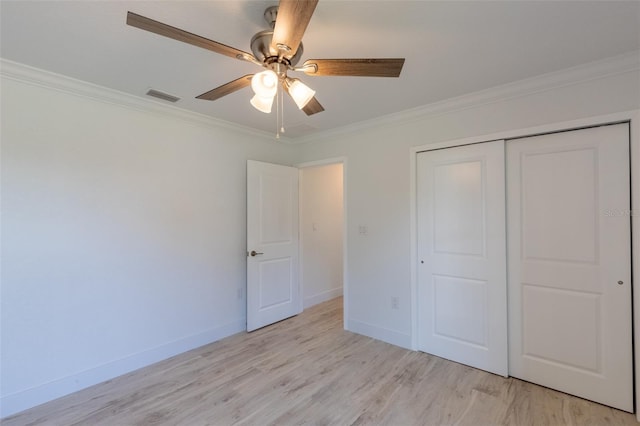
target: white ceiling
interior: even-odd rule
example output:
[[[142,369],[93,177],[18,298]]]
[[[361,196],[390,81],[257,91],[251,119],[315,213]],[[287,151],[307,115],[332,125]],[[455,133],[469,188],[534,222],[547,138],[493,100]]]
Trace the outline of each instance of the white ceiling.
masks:
[[[285,100],[285,124],[291,137],[335,128],[538,75],[590,62],[640,49],[640,1],[351,1],[321,0],[305,33],[303,61],[310,58],[406,57],[400,78],[312,77],[297,75],[318,92],[316,96],[327,111],[308,117],[297,109],[290,99]],[[197,95],[236,78],[260,69],[256,66],[125,25],[126,12],[131,11],[246,51],[253,34],[266,28],[262,12],[276,1],[2,1],[0,5],[0,55],[4,58],[139,96],[153,88],[181,97],[178,107],[264,131],[275,131],[275,114],[262,114],[250,106],[251,90],[247,88],[213,102],[194,99]]]

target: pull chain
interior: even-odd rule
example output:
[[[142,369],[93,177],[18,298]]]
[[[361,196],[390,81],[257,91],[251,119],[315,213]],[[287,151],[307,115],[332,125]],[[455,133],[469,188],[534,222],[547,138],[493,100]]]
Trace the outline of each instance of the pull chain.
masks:
[[[278,89],[276,95],[276,139],[280,139],[280,128],[279,124],[280,110],[280,86],[278,86]]]
[[[280,90],[280,96],[279,94],[280,100],[280,110],[281,114],[280,121],[280,131],[281,133],[285,133],[284,122],[284,95],[283,97],[284,91],[282,84],[279,88]]]
[[[280,139],[280,134],[285,132],[284,123],[284,119],[283,96],[283,89],[281,85],[279,85],[278,90],[276,96],[276,128],[277,126],[276,135],[276,139]]]

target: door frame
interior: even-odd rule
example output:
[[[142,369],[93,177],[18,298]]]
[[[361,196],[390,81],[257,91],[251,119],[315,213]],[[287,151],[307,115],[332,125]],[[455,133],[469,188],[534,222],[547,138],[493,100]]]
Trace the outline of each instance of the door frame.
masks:
[[[410,278],[411,304],[411,346],[412,350],[418,350],[418,287],[417,278],[418,274],[417,243],[417,156],[419,152],[480,143],[503,139],[506,140],[518,138],[618,123],[628,122],[630,127],[630,162],[631,184],[631,226],[632,276],[640,274],[640,109],[616,113],[596,116],[568,121],[557,122],[533,127],[509,130],[495,133],[447,141],[438,141],[411,147],[409,155],[410,177],[410,239],[411,273]],[[635,285],[637,280],[632,278],[633,310],[633,338],[634,346],[640,344],[640,286]],[[634,364],[635,413],[638,421],[640,421],[640,350],[636,349],[633,354]]]
[[[347,330],[348,308],[348,275],[347,271],[348,259],[347,210],[348,210],[347,195],[347,157],[335,157],[325,159],[295,164],[294,167],[298,167],[300,175],[303,169],[313,167],[324,166],[336,164],[342,164],[343,192],[342,234],[343,262],[343,269],[342,273],[343,285],[343,328]],[[304,277],[302,265],[304,254],[302,242],[302,220],[299,220],[299,283],[301,295],[305,293],[303,291],[304,285]],[[303,297],[301,297],[300,305],[300,311],[303,311]],[[299,203],[302,199],[301,193],[299,197]],[[299,177],[299,186],[302,180]]]

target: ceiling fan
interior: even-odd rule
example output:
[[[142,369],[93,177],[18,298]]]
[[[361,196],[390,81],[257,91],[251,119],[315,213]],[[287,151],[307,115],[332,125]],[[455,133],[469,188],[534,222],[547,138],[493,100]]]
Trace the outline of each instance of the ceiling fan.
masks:
[[[303,53],[302,38],[319,0],[280,0],[279,5],[268,7],[263,15],[272,29],[259,32],[253,36],[250,43],[252,54],[234,48],[131,12],[127,14],[127,24],[160,35],[190,44],[237,59],[254,63],[267,69],[259,73],[246,75],[199,95],[197,99],[213,101],[250,85],[255,93],[250,103],[261,112],[269,113],[279,88],[291,96],[299,109],[310,115],[325,110],[315,97],[315,92],[299,80],[288,76],[287,71],[300,71],[309,76],[354,76],[399,77],[405,58],[361,59],[308,59],[300,67],[296,67]]]

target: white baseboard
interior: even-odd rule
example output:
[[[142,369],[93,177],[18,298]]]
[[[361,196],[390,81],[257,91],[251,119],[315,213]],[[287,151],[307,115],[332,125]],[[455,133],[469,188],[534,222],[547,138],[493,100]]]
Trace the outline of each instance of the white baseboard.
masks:
[[[179,354],[216,341],[242,331],[246,330],[246,321],[242,319],[224,325],[219,327],[147,350],[91,369],[25,390],[4,396],[0,400],[0,418],[4,418],[19,412],[80,390],[163,360]]]
[[[340,287],[329,290],[323,292],[306,298],[304,299],[303,304],[304,309],[312,306],[332,299],[343,295],[343,289],[344,288]]]
[[[360,334],[411,350],[411,335],[394,330],[388,329],[364,322],[352,319],[347,319],[347,330],[355,333]]]

